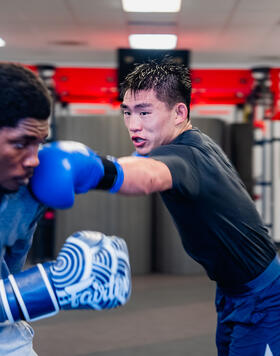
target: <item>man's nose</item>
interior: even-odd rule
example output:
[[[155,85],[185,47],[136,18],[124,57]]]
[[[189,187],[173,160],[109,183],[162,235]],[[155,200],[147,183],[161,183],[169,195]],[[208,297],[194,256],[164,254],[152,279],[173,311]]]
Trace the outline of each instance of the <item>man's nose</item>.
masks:
[[[38,151],[38,147],[30,147],[28,150],[27,154],[24,160],[23,165],[26,167],[30,167],[34,168],[38,166],[39,164]]]
[[[142,124],[141,120],[138,115],[134,115],[136,114],[132,115],[131,116],[129,122],[129,130],[133,132],[134,131],[138,131],[142,129]]]

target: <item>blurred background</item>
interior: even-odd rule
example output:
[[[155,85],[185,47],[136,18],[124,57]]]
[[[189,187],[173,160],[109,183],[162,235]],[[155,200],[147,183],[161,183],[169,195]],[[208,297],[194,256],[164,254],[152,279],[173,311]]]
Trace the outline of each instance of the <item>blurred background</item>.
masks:
[[[66,139],[81,141],[103,155],[123,156],[132,154],[133,149],[120,114],[119,85],[126,74],[138,63],[168,54],[191,68],[193,88],[191,111],[192,123],[213,138],[224,150],[231,159],[243,180],[276,244],[280,243],[280,106],[280,2],[276,0],[186,0],[179,1],[133,0],[10,0],[0,3],[0,61],[13,61],[22,63],[38,73],[52,92],[54,103],[49,141]],[[167,212],[157,195],[145,197],[122,197],[104,192],[93,191],[88,194],[77,196],[73,209],[62,211],[48,210],[39,224],[27,262],[31,264],[55,258],[66,237],[75,231],[84,229],[100,231],[125,238],[128,244],[136,290],[129,310],[148,298],[150,287],[160,285],[156,293],[160,299],[163,284],[167,294],[172,285],[180,280],[178,294],[189,284],[198,287],[186,300],[190,303],[208,295],[213,305],[214,287],[207,280],[201,267],[191,260],[184,252],[179,237]],[[141,349],[124,352],[125,344],[122,345],[120,355],[137,354],[150,355],[174,353],[183,355],[192,342],[187,345],[181,341],[165,348]],[[54,318],[37,324],[42,336],[36,345],[42,347],[59,319]],[[196,344],[189,355],[210,354],[214,344],[207,344],[206,337]],[[66,351],[68,355],[108,354],[103,347],[95,349],[88,338],[86,352]],[[63,355],[62,349],[55,349],[59,342],[48,346],[46,352]],[[211,327],[204,336],[209,334],[213,343],[215,325],[214,321]],[[197,344],[202,345],[208,353],[197,349]],[[141,295],[142,287],[146,286],[148,293]],[[68,327],[67,320],[62,319],[63,328]],[[83,314],[73,314],[77,320]],[[197,330],[203,329],[203,321]]]

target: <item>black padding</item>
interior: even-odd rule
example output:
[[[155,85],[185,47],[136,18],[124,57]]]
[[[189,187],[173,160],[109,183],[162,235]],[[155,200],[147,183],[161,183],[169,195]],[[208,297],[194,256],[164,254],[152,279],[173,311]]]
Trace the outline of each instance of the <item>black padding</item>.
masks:
[[[102,162],[104,166],[104,176],[100,181],[96,188],[97,189],[105,190],[109,190],[114,185],[117,174],[117,170],[115,164],[111,161],[106,158],[102,157],[101,158]]]

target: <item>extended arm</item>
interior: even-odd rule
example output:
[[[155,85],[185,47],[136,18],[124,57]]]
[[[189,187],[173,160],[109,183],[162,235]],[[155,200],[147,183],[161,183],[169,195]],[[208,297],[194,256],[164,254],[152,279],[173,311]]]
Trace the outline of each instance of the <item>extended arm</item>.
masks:
[[[124,172],[124,179],[123,183],[120,188],[119,192],[123,194],[149,194],[155,192],[163,191],[172,188],[172,179],[170,171],[168,167],[163,163],[159,161],[155,160],[151,158],[129,157],[122,157],[118,161]]]
[[[85,193],[91,189],[100,189],[107,190],[112,193],[119,192],[123,194],[149,194],[158,191],[163,191],[172,187],[172,181],[171,174],[167,166],[163,163],[152,158],[130,157],[125,157],[118,160],[111,157],[101,157],[88,147],[78,142],[66,141],[58,141],[44,146],[39,152],[39,156],[40,164],[35,170],[30,184],[32,192],[38,200],[49,206],[62,209],[71,207],[75,199],[75,194]]]

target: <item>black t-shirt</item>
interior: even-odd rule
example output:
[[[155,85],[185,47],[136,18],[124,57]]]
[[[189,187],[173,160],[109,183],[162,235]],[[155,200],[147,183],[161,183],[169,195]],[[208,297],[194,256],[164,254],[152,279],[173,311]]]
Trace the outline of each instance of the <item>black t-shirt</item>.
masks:
[[[181,237],[183,245],[188,254],[205,268],[210,278],[216,281],[223,287],[234,287],[252,280],[264,270],[276,255],[276,249],[257,211],[254,203],[247,192],[237,173],[219,146],[208,137],[197,129],[193,129],[184,132],[169,144],[161,146],[152,151],[149,157],[162,161],[167,165],[172,175],[173,185],[172,189],[165,191],[161,193],[162,198],[174,220]]]

